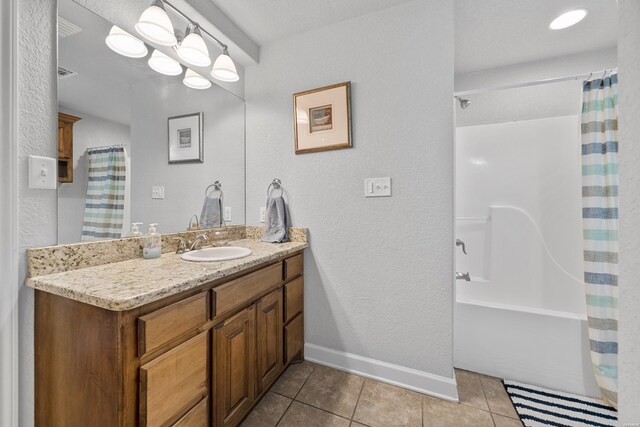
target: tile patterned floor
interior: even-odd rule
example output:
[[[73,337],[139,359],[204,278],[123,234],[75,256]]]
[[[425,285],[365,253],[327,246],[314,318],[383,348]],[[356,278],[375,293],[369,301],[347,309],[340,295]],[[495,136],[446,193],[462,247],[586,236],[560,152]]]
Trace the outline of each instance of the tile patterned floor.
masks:
[[[377,427],[407,426],[412,427],[515,427],[522,426],[510,401],[499,379],[463,370],[456,370],[460,404],[435,398],[309,362],[291,365],[243,423],[243,427]]]

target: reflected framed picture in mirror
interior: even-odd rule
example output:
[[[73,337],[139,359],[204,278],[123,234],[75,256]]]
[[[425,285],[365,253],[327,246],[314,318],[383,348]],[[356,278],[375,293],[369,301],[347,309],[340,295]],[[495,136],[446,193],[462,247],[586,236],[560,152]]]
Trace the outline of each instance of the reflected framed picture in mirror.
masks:
[[[178,116],[168,117],[169,164],[197,162],[204,163],[203,136],[203,112]]]
[[[350,87],[350,81],[328,86],[294,94],[294,123],[295,153],[297,154],[340,149],[352,147],[351,134]]]

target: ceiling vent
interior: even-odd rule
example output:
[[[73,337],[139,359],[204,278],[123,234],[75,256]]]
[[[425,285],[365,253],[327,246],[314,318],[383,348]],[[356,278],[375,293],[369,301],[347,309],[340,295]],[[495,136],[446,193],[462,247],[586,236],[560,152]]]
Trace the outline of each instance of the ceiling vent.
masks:
[[[68,37],[83,31],[83,29],[75,24],[74,24],[67,20],[62,17],[58,16],[58,32],[59,38],[63,38]]]
[[[71,77],[77,75],[77,72],[61,67],[58,67],[58,77],[59,79]]]

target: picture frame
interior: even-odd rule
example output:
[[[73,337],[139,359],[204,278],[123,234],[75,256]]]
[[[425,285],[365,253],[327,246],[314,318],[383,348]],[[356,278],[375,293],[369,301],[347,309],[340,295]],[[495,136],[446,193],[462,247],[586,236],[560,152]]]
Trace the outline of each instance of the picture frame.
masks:
[[[294,130],[295,152],[297,154],[352,148],[351,119],[351,108],[350,104],[351,90],[351,81],[331,85],[293,94],[294,116]]]
[[[168,140],[168,160],[169,164],[189,163],[204,163],[203,120],[203,113],[200,112],[171,117],[167,118]]]

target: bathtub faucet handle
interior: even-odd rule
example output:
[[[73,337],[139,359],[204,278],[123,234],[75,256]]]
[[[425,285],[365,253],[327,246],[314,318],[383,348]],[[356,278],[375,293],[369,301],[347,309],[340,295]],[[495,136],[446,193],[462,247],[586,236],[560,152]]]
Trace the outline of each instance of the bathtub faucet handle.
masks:
[[[456,246],[462,246],[462,250],[465,255],[467,255],[465,244],[461,239],[456,239]]]

